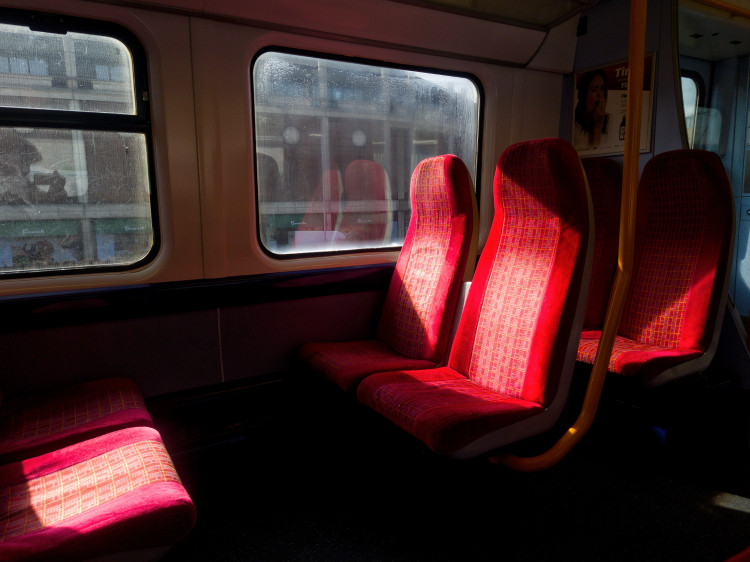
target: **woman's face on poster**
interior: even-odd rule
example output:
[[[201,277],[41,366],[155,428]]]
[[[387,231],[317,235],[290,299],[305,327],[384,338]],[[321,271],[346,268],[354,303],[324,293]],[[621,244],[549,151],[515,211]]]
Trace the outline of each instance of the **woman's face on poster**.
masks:
[[[586,100],[586,109],[588,114],[594,114],[597,109],[601,106],[602,110],[606,104],[606,90],[604,80],[600,75],[595,75],[591,81],[588,88]]]

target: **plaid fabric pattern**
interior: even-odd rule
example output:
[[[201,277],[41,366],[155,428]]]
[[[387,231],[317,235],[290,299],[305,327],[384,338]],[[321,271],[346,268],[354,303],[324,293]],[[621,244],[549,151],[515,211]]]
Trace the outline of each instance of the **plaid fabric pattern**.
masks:
[[[63,524],[71,518],[120,497],[141,487],[156,483],[169,482],[181,483],[165,447],[159,441],[145,440],[126,445],[71,466],[31,480],[0,489],[0,542],[47,527]]]
[[[665,347],[638,342],[616,335],[607,371],[614,373],[635,375],[639,373],[637,369],[630,372],[624,372],[633,359],[627,355],[634,353],[643,354],[653,354],[653,358],[664,357]],[[582,338],[579,343],[577,355],[577,361],[593,364],[600,340],[596,338]],[[679,354],[673,357],[682,357],[682,360],[690,358],[701,354],[696,350],[681,349]]]
[[[503,207],[504,222],[478,321],[469,370],[469,378],[482,385],[515,398],[521,397],[531,344],[557,248],[561,225],[556,213],[554,190],[544,155],[540,154],[538,158],[529,158],[535,165],[522,170],[514,170],[515,180],[503,175],[500,195]],[[517,181],[534,187],[533,194],[522,189]]]
[[[661,346],[642,343],[625,338],[621,336],[616,336],[611,357],[608,366],[608,371],[613,372],[619,372],[618,367],[620,358],[625,354],[633,351],[646,352],[658,352],[663,349]],[[582,338],[579,343],[577,358],[580,361],[593,364],[599,344],[599,338]]]
[[[440,279],[438,273],[445,264],[451,236],[453,208],[446,187],[446,179],[443,166],[444,158],[440,156],[425,160],[419,166],[412,183],[415,227],[414,241],[408,266],[405,271],[397,301],[392,345],[396,351],[409,357],[421,357],[426,335],[426,327],[432,322],[433,304]]]
[[[620,330],[621,335],[638,342],[669,348],[679,347],[684,317],[704,232],[705,217],[704,202],[698,181],[704,181],[680,170],[684,164],[681,159],[674,159],[666,166],[659,167],[648,192],[649,202],[647,225],[628,308]]]
[[[414,434],[418,434],[425,414],[433,410],[453,409],[462,404],[470,405],[483,404],[487,407],[492,404],[502,404],[508,397],[474,383],[467,379],[457,380],[415,381],[410,383],[400,382],[393,384],[383,384],[376,389],[373,395],[373,402],[383,408],[387,408],[387,417],[404,429]],[[415,394],[419,396],[419,399],[413,399]]]
[[[47,436],[60,434],[117,412],[130,409],[146,409],[143,398],[136,388],[110,387],[105,389],[98,389],[94,392],[89,392],[61,399],[54,397],[41,399],[35,403],[24,403],[24,408],[20,411],[13,410],[0,420],[0,445],[6,446],[13,443]]]

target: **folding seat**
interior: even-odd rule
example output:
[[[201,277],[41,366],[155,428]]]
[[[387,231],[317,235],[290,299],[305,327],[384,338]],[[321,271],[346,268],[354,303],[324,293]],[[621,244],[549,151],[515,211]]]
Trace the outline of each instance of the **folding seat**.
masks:
[[[593,234],[590,230],[591,205],[580,160],[569,142],[554,138],[519,143],[508,148],[498,161],[494,183],[495,215],[486,245],[482,251],[446,366],[421,371],[407,370],[374,374],[364,379],[357,389],[358,400],[423,442],[435,452],[457,458],[471,458],[551,428],[562,411],[568,395],[583,317],[590,272]]]
[[[195,508],[178,475],[157,431],[152,428],[137,427],[119,430],[48,453],[0,467],[0,559],[8,561],[33,559],[56,560],[79,560],[108,555],[120,555],[122,560],[144,560],[184,538],[191,530],[196,518]]]
[[[584,329],[602,329],[610,293],[617,265],[618,254],[622,175],[619,164],[614,160],[603,157],[582,159],[592,201],[594,218],[594,245],[591,277],[583,325]]]
[[[336,229],[344,238],[341,243],[347,246],[361,247],[361,242],[370,242],[378,246],[387,245],[390,240],[392,228],[390,184],[385,169],[375,161],[367,160],[355,160],[348,165],[344,173],[342,211]]]
[[[353,391],[361,379],[375,371],[432,368],[443,359],[462,282],[472,276],[478,223],[476,216],[476,200],[470,175],[462,161],[451,154],[426,159],[419,164],[413,173],[410,193],[412,213],[405,239],[390,283],[374,338],[363,341],[308,343],[301,347],[300,356],[309,365],[346,391]]]
[[[144,400],[138,388],[132,381],[122,378],[106,378],[82,383],[58,390],[5,400],[0,406],[0,462],[6,462],[30,457],[110,431],[132,426],[152,426],[152,419],[145,406]]]
[[[659,386],[676,378],[704,370],[711,361],[717,344],[726,301],[734,233],[734,218],[732,192],[720,158],[714,153],[701,150],[679,150],[658,154],[644,166],[639,188],[634,239],[633,272],[627,299],[607,370],[628,377],[646,386]],[[583,331],[578,356],[579,361],[593,363],[601,334],[599,330]]]

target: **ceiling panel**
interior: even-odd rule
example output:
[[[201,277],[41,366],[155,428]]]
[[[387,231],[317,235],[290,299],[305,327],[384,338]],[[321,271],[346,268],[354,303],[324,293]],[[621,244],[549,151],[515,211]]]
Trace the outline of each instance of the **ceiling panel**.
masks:
[[[488,19],[543,28],[547,29],[574,16],[596,4],[598,0],[517,0],[513,1],[483,0],[392,0],[398,2],[407,3],[449,11],[483,19]]]

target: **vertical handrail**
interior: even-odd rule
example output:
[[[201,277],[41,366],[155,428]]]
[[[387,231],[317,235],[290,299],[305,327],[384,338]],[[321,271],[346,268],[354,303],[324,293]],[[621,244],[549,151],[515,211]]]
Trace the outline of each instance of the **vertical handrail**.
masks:
[[[629,42],[629,63],[622,193],[618,254],[618,266],[606,313],[601,337],[581,410],[575,422],[550,449],[534,457],[520,457],[509,454],[500,454],[489,459],[494,463],[501,463],[515,470],[524,471],[534,471],[546,469],[561,461],[586,433],[592,425],[601,395],[616,335],[625,305],[626,296],[633,269],[633,248],[639,167],[640,137],[645,48],[645,37],[647,0],[631,0]]]

